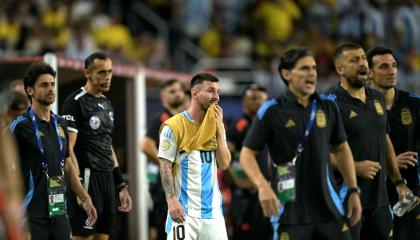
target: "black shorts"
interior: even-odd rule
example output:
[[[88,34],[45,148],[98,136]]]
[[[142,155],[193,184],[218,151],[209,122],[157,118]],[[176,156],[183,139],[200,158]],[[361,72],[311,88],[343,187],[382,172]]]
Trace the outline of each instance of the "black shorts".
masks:
[[[419,204],[416,208],[407,213],[401,217],[394,216],[394,228],[393,239],[396,240],[407,240],[420,239],[420,206]]]
[[[350,240],[351,238],[350,230],[347,223],[341,219],[337,219],[332,221],[308,224],[298,225],[292,225],[280,224],[279,229],[278,227],[279,240],[283,240],[287,239],[294,240],[320,240],[318,239],[327,240]]]
[[[42,218],[38,219],[31,218],[29,221],[29,227],[31,239],[38,240],[71,240],[71,230],[68,217],[63,215],[62,217],[50,218]]]
[[[88,192],[97,211],[97,219],[96,224],[92,227],[86,226],[85,222],[87,218],[87,215],[83,209],[79,206],[75,195],[73,193],[69,199],[69,205],[68,203],[70,221],[73,235],[78,236],[89,236],[96,233],[111,235],[114,233],[116,217],[116,202],[115,198],[116,196],[113,176],[112,172],[100,172],[85,169],[85,171],[81,171],[81,174],[84,178],[85,187],[88,186]],[[90,174],[86,173],[90,171]]]
[[[352,240],[391,240],[393,235],[393,222],[391,210],[389,206],[384,206],[374,209],[367,209],[363,210],[362,217],[361,221],[352,229]]]
[[[236,240],[237,239],[245,240],[250,239],[272,239],[273,232],[269,218],[264,217],[258,197],[258,193],[251,193],[246,190],[237,188],[234,191],[231,204],[231,208],[230,210],[233,221],[234,228],[233,229],[233,235],[232,239]]]

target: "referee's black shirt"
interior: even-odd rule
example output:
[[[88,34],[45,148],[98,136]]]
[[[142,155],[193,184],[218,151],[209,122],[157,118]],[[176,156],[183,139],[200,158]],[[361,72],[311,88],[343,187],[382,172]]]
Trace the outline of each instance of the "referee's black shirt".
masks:
[[[331,181],[330,150],[330,145],[339,145],[346,140],[344,128],[336,104],[315,94],[311,98],[318,98],[318,109],[316,114],[314,126],[309,136],[303,152],[301,160],[296,162],[296,200],[292,203],[286,203],[280,219],[280,224],[305,224],[332,220],[341,218],[344,213],[342,203],[334,189]],[[294,156],[299,140],[303,135],[311,110],[310,105],[305,108],[299,104],[295,96],[289,90],[286,95],[276,100],[270,100],[260,107],[257,117],[247,135],[243,145],[257,151],[262,150],[267,142],[273,162],[280,164],[291,161]]]
[[[409,151],[420,153],[420,97],[413,93],[410,93],[399,89],[395,89],[395,100],[391,108],[388,112],[389,118],[390,131],[389,135],[393,144],[396,155]],[[408,187],[413,190],[415,194],[420,195],[420,186],[419,181],[420,176],[418,171],[419,161],[416,166],[408,166],[408,169],[400,169],[403,178],[407,179]],[[398,201],[398,196],[396,192],[394,184],[390,181],[388,181],[388,188],[390,199],[393,204]]]
[[[376,90],[365,86],[366,96],[366,104],[358,99],[354,98],[339,84],[332,89],[328,97],[334,99],[339,107],[352,153],[355,161],[369,160],[379,162],[381,166],[381,170],[377,174],[373,180],[359,177],[357,179],[358,184],[362,191],[361,201],[364,209],[371,209],[387,205],[389,204],[386,187],[387,167],[386,145],[387,123],[387,115],[385,102],[382,94]],[[344,184],[342,190],[347,188]]]
[[[48,218],[48,205],[47,178],[43,171],[41,156],[32,122],[27,111],[14,121],[11,125],[11,130],[16,139],[18,151],[20,158],[20,165],[24,182],[25,193],[26,195],[24,199],[23,207],[28,210],[29,219],[43,219]],[[48,161],[48,175],[51,177],[63,175],[60,165],[60,149],[55,126],[52,119],[48,122],[37,118],[40,133]],[[65,159],[69,157],[68,146],[67,122],[61,117],[57,117],[58,128],[60,136],[63,140],[63,145],[65,149]]]
[[[90,168],[97,171],[108,172],[113,170],[114,164],[112,157],[112,133],[114,126],[114,112],[110,101],[103,95],[98,98],[90,95],[83,87],[70,95],[64,100],[62,114],[68,122],[68,131],[77,133],[77,138],[74,150],[80,168]]]

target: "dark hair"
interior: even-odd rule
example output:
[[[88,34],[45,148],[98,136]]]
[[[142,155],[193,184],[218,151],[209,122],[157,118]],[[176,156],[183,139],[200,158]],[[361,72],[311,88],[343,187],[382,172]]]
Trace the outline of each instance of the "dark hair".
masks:
[[[369,49],[366,54],[368,63],[370,68],[373,68],[373,63],[372,61],[374,56],[380,55],[391,54],[393,57],[394,55],[394,53],[392,49],[383,45],[378,45],[380,46],[376,46]]]
[[[34,87],[35,84],[39,76],[43,74],[49,74],[55,78],[56,77],[56,73],[52,67],[48,64],[42,62],[32,63],[31,65],[26,71],[23,77],[24,87],[26,93],[30,101],[32,102],[31,98],[28,93],[27,91],[27,87]]]
[[[293,69],[298,61],[299,60],[304,57],[309,56],[313,56],[313,52],[308,49],[304,47],[300,47],[302,48],[294,48],[287,51],[281,56],[280,61],[278,66],[278,70],[281,77],[287,86],[289,84],[282,74],[282,70],[284,69],[289,70]]]
[[[105,60],[110,58],[104,53],[102,52],[95,52],[87,57],[84,62],[84,68],[87,69],[92,66],[95,60],[96,59]]]
[[[194,75],[190,83],[190,87],[191,89],[196,85],[203,83],[205,81],[215,82],[219,82],[218,78],[212,75],[213,74],[205,73],[201,73]]]
[[[341,55],[342,55],[344,51],[360,49],[362,48],[359,44],[353,43],[345,43],[336,48],[335,52],[334,50],[333,58],[334,64],[337,65],[337,61]]]
[[[246,92],[249,91],[261,91],[265,93],[267,93],[267,92],[266,88],[257,84],[251,84],[247,86],[246,86],[242,93],[242,97],[245,97],[246,96]]]
[[[161,91],[167,88],[168,87],[169,87],[176,83],[182,83],[177,79],[168,79],[167,81],[163,82],[160,86],[160,91]]]

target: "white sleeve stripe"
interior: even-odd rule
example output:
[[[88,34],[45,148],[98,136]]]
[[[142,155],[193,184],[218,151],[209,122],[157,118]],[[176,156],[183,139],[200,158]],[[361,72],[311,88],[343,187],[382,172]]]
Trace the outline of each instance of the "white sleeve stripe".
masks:
[[[73,132],[78,133],[78,130],[74,128],[70,127],[67,127],[68,131],[69,131]]]

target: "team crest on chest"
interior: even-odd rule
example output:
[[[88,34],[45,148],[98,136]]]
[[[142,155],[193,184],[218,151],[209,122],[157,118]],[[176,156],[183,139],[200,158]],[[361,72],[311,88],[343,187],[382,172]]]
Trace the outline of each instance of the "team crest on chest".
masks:
[[[401,111],[401,120],[402,124],[407,125],[408,125],[412,124],[413,120],[412,122],[412,116],[410,110],[407,108],[403,108]]]
[[[89,120],[89,124],[91,128],[95,130],[99,128],[101,122],[100,121],[99,117],[94,115],[95,116],[92,116]]]
[[[323,110],[319,109],[316,113],[316,123],[319,128],[322,128],[326,127],[326,116]]]
[[[282,232],[280,235],[279,240],[289,240],[290,238],[289,234],[286,232]]]
[[[376,111],[379,115],[383,115],[384,113],[381,103],[377,100],[374,100],[374,106]]]
[[[58,127],[58,132],[60,137],[64,139],[65,138],[65,134],[63,129],[60,124]]]

